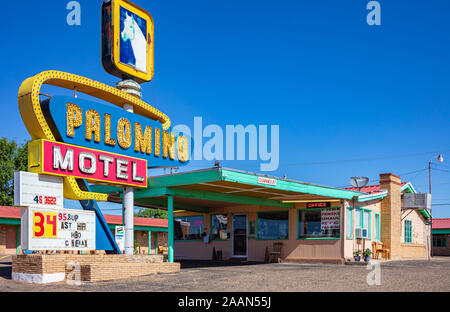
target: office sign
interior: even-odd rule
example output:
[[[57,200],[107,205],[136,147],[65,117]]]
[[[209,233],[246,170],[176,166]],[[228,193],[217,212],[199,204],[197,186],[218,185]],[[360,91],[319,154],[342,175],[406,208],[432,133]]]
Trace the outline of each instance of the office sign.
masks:
[[[127,185],[135,187],[147,187],[147,165],[145,160],[124,156],[57,142],[53,142],[45,140],[39,140],[29,143],[29,167],[32,172],[61,176],[68,176],[86,179],[89,182],[99,182],[117,185]]]
[[[22,172],[14,172],[14,206],[21,206],[23,207],[32,206],[40,208],[63,208],[63,179],[60,177],[20,171]]]
[[[104,68],[107,72],[120,78],[129,77],[141,83],[152,80],[154,73],[154,24],[151,15],[145,10],[126,0],[112,0],[110,1],[104,1],[102,7],[102,63]]]
[[[23,250],[95,250],[95,212],[91,211],[66,209],[55,209],[32,207],[22,208],[21,224],[22,232],[21,246]]]
[[[306,204],[306,208],[324,208],[331,207],[331,202],[307,202]]]

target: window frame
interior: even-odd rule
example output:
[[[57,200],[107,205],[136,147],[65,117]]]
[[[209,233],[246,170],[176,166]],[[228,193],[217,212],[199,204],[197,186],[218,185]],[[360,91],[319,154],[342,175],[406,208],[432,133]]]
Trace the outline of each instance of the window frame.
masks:
[[[347,240],[353,240],[354,235],[353,234],[353,212],[354,208],[350,206],[345,208],[345,211],[349,210],[350,212],[350,228],[351,226],[350,232],[350,236],[347,235],[347,225],[345,228],[345,236]],[[346,226],[348,221],[346,217],[346,222],[345,220]],[[347,214],[344,215],[347,217]]]
[[[374,232],[374,241],[375,241],[379,242],[381,238],[381,214],[379,212],[375,212],[374,215],[374,229],[376,226],[377,230],[377,234],[376,236]],[[378,224],[376,224],[377,217],[378,215]]]
[[[205,227],[205,219],[204,215],[189,215],[187,216],[174,216],[174,223],[176,218],[196,217],[202,217],[203,219],[203,226],[202,224],[203,229],[201,230],[203,230],[202,234],[203,234]],[[174,242],[194,242],[203,241],[203,239],[202,238],[198,239],[185,240],[183,239],[179,240],[175,239],[175,234],[174,236]]]
[[[407,244],[412,244],[412,221],[410,220],[405,219],[404,222],[404,243]],[[409,225],[409,231],[407,229],[407,222]],[[410,240],[411,241],[407,241],[407,238],[408,236]],[[407,236],[407,232],[409,232],[409,235]]]
[[[432,241],[432,247],[435,248],[448,248],[448,236],[449,235],[445,234],[441,236],[433,236]],[[441,246],[435,246],[435,241],[439,240],[437,239],[445,241],[443,242],[445,243]]]
[[[272,210],[270,211],[258,211],[257,213],[255,231],[255,240],[266,241],[272,241],[285,240],[289,240],[289,228],[290,230],[289,222],[290,218],[289,217],[289,210]],[[287,238],[280,238],[276,239],[268,238],[259,238],[258,234],[259,222],[259,214],[262,213],[269,213],[272,212],[287,212],[287,223],[288,227],[287,232]]]
[[[364,215],[367,211],[369,214],[368,222],[369,224],[367,229],[368,231],[368,237],[367,239],[371,240],[372,238],[372,210],[370,209],[360,207],[356,207],[354,208],[361,211],[361,227],[356,227],[356,221],[355,224],[355,229],[353,230],[360,229],[364,229],[366,228],[364,224]]]
[[[297,230],[297,240],[324,240],[322,239],[340,240],[342,237],[342,207],[338,206],[340,207],[334,206],[336,207],[327,207],[307,208],[297,209],[297,216],[296,220]],[[327,209],[339,209],[339,224],[340,222],[339,231],[339,237],[320,237],[300,238],[299,231],[300,233],[299,220],[299,215],[300,211],[309,210],[324,210]]]

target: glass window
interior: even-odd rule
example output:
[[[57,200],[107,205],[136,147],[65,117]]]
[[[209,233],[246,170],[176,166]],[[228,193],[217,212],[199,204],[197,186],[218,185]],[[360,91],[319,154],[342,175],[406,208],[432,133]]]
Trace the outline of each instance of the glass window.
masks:
[[[278,211],[274,212],[258,212],[257,229],[257,239],[269,239],[273,240],[280,239],[288,239],[288,211]]]
[[[203,216],[186,216],[182,217],[174,217],[174,236],[175,240],[198,240],[202,239],[204,220]]]
[[[302,209],[298,211],[298,238],[302,239],[309,238],[340,238],[340,208],[332,208],[328,209]]]
[[[368,238],[371,238],[371,219],[370,214],[371,216],[371,211],[365,210],[363,212],[363,228],[367,230],[368,236]]]
[[[404,242],[407,243],[412,243],[412,222],[409,220],[405,220],[404,225]]]
[[[352,231],[353,219],[352,221],[353,209],[350,207],[346,207],[346,238],[348,239],[352,239]]]
[[[367,230],[367,234],[368,238],[371,238],[371,211],[369,210],[365,210],[357,208],[356,207],[355,214],[355,229],[359,228]]]
[[[355,211],[355,228],[362,228],[362,210],[357,208]]]
[[[447,236],[445,235],[433,235],[433,247],[447,247]]]
[[[227,215],[221,214],[217,214],[219,215],[212,215],[211,218],[211,234],[212,240],[225,240],[227,239],[227,235],[228,221]]]
[[[380,240],[380,214],[376,213],[375,216],[375,222],[374,235],[375,240]]]

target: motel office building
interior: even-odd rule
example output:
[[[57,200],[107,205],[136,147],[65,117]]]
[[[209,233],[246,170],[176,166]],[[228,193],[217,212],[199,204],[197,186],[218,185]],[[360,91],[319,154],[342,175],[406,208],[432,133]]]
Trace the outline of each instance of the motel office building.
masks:
[[[352,259],[354,250],[372,249],[372,242],[376,241],[381,242],[390,252],[389,259],[414,258],[426,258],[429,248],[429,226],[427,222],[430,216],[427,210],[402,209],[402,193],[415,191],[410,183],[402,183],[400,177],[393,174],[380,174],[380,185],[367,186],[361,190],[349,189],[337,189],[274,178],[267,179],[257,175],[239,172],[233,179],[235,183],[224,183],[220,181],[196,184],[185,187],[205,190],[205,192],[220,191],[226,194],[245,197],[252,194],[266,200],[278,200],[279,204],[271,206],[239,203],[237,198],[234,204],[219,202],[226,198],[218,195],[216,203],[210,199],[202,204],[208,206],[208,211],[203,213],[183,211],[175,212],[174,233],[174,245],[175,259],[213,259],[219,251],[222,259],[242,259],[250,261],[266,261],[269,253],[274,250],[274,243],[282,243],[281,258],[285,262],[315,261],[335,263],[342,263]],[[358,229],[366,229],[366,239],[357,239],[355,234]],[[231,176],[238,172],[223,169],[221,174]],[[302,190],[301,194],[291,191],[301,185]]]
[[[197,260],[208,260],[219,258],[224,260],[237,259],[252,261],[265,261],[270,253],[274,251],[275,243],[282,243],[281,254],[282,261],[313,261],[341,263],[353,258],[354,250],[372,249],[372,242],[382,242],[384,248],[389,249],[389,259],[414,258],[426,258],[430,250],[429,213],[427,209],[402,209],[402,193],[417,193],[411,184],[402,182],[400,176],[389,174],[380,174],[380,185],[367,186],[361,189],[342,189],[312,184],[220,167],[151,177],[146,188],[135,190],[135,203],[154,208],[168,209],[169,217],[168,235],[169,261],[186,259]],[[121,188],[100,185],[92,187],[93,191],[109,194],[109,198],[120,200]],[[366,234],[364,239],[357,238],[362,231]]]

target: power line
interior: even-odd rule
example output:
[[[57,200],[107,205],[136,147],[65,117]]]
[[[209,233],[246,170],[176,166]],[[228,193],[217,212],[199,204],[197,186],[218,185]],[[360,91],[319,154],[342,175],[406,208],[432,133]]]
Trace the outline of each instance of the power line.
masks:
[[[285,166],[298,166],[319,165],[336,164],[341,163],[345,163],[360,162],[367,161],[380,160],[400,158],[405,158],[425,155],[446,152],[450,152],[450,149],[446,149],[448,150],[434,151],[417,153],[405,154],[401,154],[388,156],[372,157],[355,159],[337,160],[331,161],[313,162],[293,163],[279,164],[280,167]],[[259,167],[259,165],[246,165],[246,167]],[[189,166],[196,167],[203,167],[200,165],[196,165],[192,164]],[[224,162],[229,160],[223,159],[224,160],[219,160]]]

